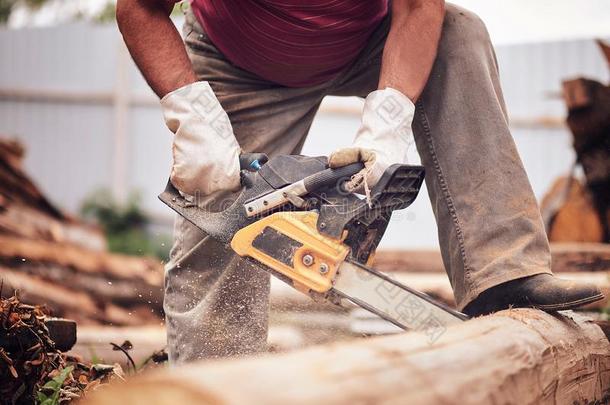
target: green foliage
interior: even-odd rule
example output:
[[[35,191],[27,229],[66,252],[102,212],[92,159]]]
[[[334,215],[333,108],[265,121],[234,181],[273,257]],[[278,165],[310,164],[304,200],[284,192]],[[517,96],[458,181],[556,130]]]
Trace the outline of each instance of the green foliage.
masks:
[[[37,405],[58,405],[60,396],[61,388],[64,382],[73,369],[74,367],[70,366],[61,370],[59,374],[52,379],[45,383],[43,387],[38,391],[36,401]]]
[[[13,6],[19,2],[25,3],[30,9],[35,10],[44,4],[49,0],[0,0],[0,24],[6,23],[11,13]],[[102,23],[114,22],[115,18],[115,13],[116,5],[115,1],[108,0],[103,9],[96,15],[92,17],[88,16],[97,22]],[[176,4],[172,12],[172,16],[177,16],[182,15],[189,6],[188,1],[183,1]],[[84,17],[81,15],[75,19],[77,19]],[[63,0],[67,2],[72,0]]]
[[[90,361],[92,364],[94,366],[98,364],[103,363],[103,359],[101,359],[97,353],[91,345],[90,347],[88,347]]]
[[[0,0],[0,23],[6,23],[9,17],[11,12],[14,5],[20,1],[18,0]],[[48,0],[22,0],[29,8],[34,9],[39,7],[44,4]]]
[[[176,17],[185,14],[186,12],[190,7],[190,2],[188,1],[183,1],[185,0],[182,1],[175,4],[171,14],[172,17]]]
[[[606,307],[600,309],[599,312],[600,320],[602,320],[606,321],[610,320],[610,307],[606,306]]]
[[[94,192],[84,202],[81,209],[81,213],[87,218],[95,218],[105,230],[111,233],[120,233],[139,228],[145,225],[148,220],[147,216],[143,213],[139,206],[140,198],[139,194],[131,194],[125,205],[120,205],[116,203],[112,195],[108,190],[103,189]]]
[[[94,20],[99,23],[107,23],[115,21],[116,13],[116,2],[109,1],[104,7],[100,13],[96,16],[95,16]],[[184,14],[190,5],[187,1],[183,1],[175,4],[171,14],[172,17],[176,17]]]
[[[106,23],[113,22],[115,21],[116,11],[116,4],[113,2],[108,2],[97,16],[95,16],[95,21],[99,23]]]
[[[81,214],[87,219],[93,220],[101,226],[105,233],[110,251],[132,255],[145,256],[155,256],[162,260],[166,259],[169,253],[170,237],[166,235],[150,235],[147,230],[150,220],[140,207],[140,196],[136,193],[132,194],[125,204],[118,204],[108,190],[98,190],[86,199],[82,205]]]
[[[0,23],[6,23],[10,15],[13,6],[16,1],[17,0],[0,0]]]

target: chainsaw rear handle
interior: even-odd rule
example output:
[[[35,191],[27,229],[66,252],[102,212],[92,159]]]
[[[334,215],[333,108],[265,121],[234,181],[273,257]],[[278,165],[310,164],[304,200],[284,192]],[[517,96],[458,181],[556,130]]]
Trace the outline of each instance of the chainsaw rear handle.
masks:
[[[269,159],[267,155],[263,153],[255,153],[243,152],[239,157],[240,169],[250,171],[256,171],[260,169]]]
[[[173,185],[170,179],[167,183],[165,191],[158,196],[160,200],[189,221],[215,239],[224,243],[228,243],[236,232],[255,219],[247,217],[244,203],[257,192],[253,184],[245,184],[236,200],[225,210],[218,212],[207,211],[200,208],[197,203],[185,198]],[[356,163],[335,169],[326,169],[308,176],[304,179],[297,182],[308,193],[326,186],[333,186],[340,183],[342,179],[346,180],[364,168],[363,163]],[[251,162],[265,160],[255,154],[250,154],[239,161],[241,165],[254,170]],[[258,176],[258,173],[249,173],[254,176]]]
[[[343,183],[359,172],[364,168],[364,164],[361,162],[358,162],[337,168],[329,168],[309,176],[304,179],[303,180],[304,187],[307,193],[315,191],[322,188],[326,188],[335,186],[342,187]]]

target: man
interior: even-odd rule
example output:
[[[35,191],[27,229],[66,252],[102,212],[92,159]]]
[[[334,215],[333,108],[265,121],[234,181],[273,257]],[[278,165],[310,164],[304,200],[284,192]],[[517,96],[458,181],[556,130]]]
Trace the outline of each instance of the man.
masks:
[[[532,306],[547,310],[568,309],[603,298],[595,287],[558,280],[551,274],[549,247],[537,204],[509,131],[494,52],[484,25],[475,14],[439,0],[314,0],[305,1],[291,0],[193,0],[184,28],[186,48],[168,16],[174,5],[174,0],[118,0],[117,19],[128,48],[147,81],[159,97],[167,125],[174,132],[172,182],[182,193],[206,195],[212,200],[239,187],[239,152],[264,152],[270,155],[299,153],[322,98],[327,95],[365,97],[362,124],[351,146],[331,153],[329,165],[337,167],[360,160],[366,167],[352,186],[373,186],[387,165],[405,161],[405,155],[413,136],[427,173],[427,187],[438,225],[441,250],[459,309],[474,316],[513,306]],[[175,241],[166,273],[165,302],[170,358],[174,362],[263,351],[266,345],[269,275],[258,271],[179,217],[175,226]]]

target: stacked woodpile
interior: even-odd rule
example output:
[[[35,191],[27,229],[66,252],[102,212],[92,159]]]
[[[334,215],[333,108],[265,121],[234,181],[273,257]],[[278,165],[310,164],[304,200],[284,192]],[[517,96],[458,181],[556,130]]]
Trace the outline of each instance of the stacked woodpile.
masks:
[[[107,252],[104,236],[99,229],[67,215],[52,204],[40,191],[24,171],[22,165],[24,149],[17,141],[0,140],[0,280],[3,296],[9,296],[17,289],[22,302],[36,304],[46,303],[54,315],[73,319],[83,324],[137,325],[160,321],[162,307],[162,266],[157,260],[119,255]]]
[[[576,178],[573,173],[556,181],[543,200],[542,209],[549,235],[551,241],[610,242],[610,86],[585,78],[563,81],[563,96],[568,111],[567,124],[573,136],[573,146],[576,156],[576,166],[581,166],[585,178]],[[610,47],[599,41],[599,45],[610,66]]]

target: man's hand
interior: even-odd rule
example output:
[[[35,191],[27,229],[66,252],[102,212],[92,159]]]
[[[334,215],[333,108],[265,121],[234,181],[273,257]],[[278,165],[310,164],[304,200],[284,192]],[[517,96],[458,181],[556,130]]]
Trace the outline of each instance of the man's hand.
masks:
[[[161,101],[162,108],[167,126],[175,134],[173,146],[173,165],[170,179],[177,189],[189,195],[208,195],[220,190],[237,190],[240,185],[240,166],[239,162],[240,148],[235,137],[228,117],[207,82],[196,82],[167,94]]]
[[[364,162],[365,168],[347,183],[348,190],[355,190],[360,188],[364,185],[370,189],[377,183],[387,168],[394,163],[406,163],[408,148],[414,142],[411,127],[415,108],[410,99],[395,89],[387,88],[372,92],[366,99],[364,105],[361,125],[351,147],[340,149],[332,153],[329,158],[329,167],[339,167],[359,161]]]
[[[352,147],[335,151],[329,158],[330,167],[337,167],[358,161],[364,162],[366,168],[347,185],[354,190],[361,187],[364,179],[369,189],[375,185],[387,167],[395,163],[406,163],[407,148],[414,142],[411,128],[414,112],[414,102],[418,99],[424,88],[436,56],[444,15],[444,0],[392,0],[391,28],[385,43],[378,89],[382,89],[369,94],[365,102],[361,126],[354,140]]]

